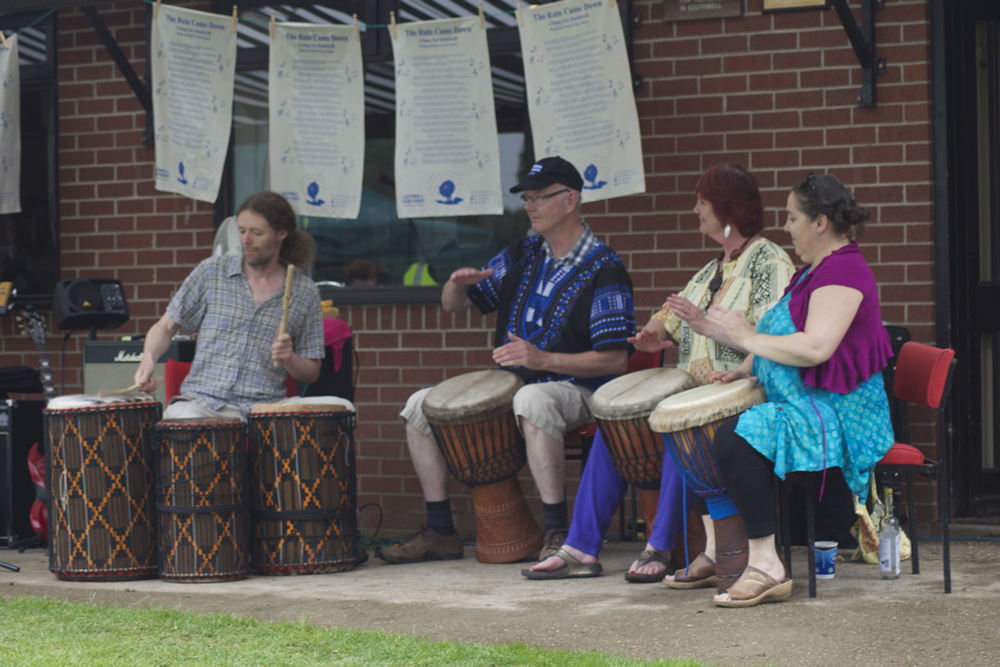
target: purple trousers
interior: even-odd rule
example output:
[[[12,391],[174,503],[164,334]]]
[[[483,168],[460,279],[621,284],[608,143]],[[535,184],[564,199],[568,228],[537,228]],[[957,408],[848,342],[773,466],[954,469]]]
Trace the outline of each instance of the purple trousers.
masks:
[[[625,493],[628,486],[615,469],[602,435],[598,429],[585,466],[574,505],[572,523],[565,543],[589,555],[597,557],[602,548],[603,538]],[[673,550],[677,536],[683,528],[685,510],[689,512],[695,505],[697,498],[684,484],[682,475],[677,469],[671,456],[664,454],[661,487],[657,515],[649,535],[649,543],[655,548],[662,551]]]

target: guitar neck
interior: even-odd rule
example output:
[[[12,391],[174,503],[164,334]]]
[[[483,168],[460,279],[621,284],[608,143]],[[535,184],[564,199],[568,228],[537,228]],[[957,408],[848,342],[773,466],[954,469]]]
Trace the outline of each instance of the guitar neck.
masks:
[[[52,372],[48,355],[47,345],[43,344],[38,344],[39,367],[39,372],[44,391],[44,395],[46,402],[50,401],[56,397]]]
[[[37,312],[26,311],[19,314],[21,323],[26,332],[36,344],[39,360],[39,373],[44,392],[45,400],[50,401],[56,397],[46,340],[45,322]]]

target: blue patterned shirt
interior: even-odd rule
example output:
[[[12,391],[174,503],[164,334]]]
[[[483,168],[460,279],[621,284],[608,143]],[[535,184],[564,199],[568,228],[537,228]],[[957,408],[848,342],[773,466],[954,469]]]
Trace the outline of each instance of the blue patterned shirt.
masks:
[[[182,396],[214,411],[228,403],[237,404],[246,415],[253,404],[280,400],[286,396],[285,381],[287,373],[282,366],[275,367],[271,358],[271,346],[281,323],[283,291],[277,292],[255,308],[251,288],[242,271],[243,255],[225,255],[206,259],[197,266],[184,282],[169,304],[167,312],[184,330],[199,332],[194,363],[181,388]],[[296,354],[307,359],[322,359],[324,355],[322,315],[318,289],[311,279],[296,270],[294,275],[287,330],[291,336]]]
[[[499,347],[509,341],[507,334],[511,332],[542,350],[555,353],[577,353],[632,348],[626,339],[635,335],[632,284],[622,261],[613,250],[595,238],[585,225],[584,233],[567,256],[556,260],[543,236],[533,236],[516,243],[495,256],[486,267],[495,270],[491,277],[467,288],[468,296],[483,314],[498,311],[495,346]],[[615,376],[584,378],[532,370],[522,367],[507,368],[529,383],[567,380],[594,390]]]

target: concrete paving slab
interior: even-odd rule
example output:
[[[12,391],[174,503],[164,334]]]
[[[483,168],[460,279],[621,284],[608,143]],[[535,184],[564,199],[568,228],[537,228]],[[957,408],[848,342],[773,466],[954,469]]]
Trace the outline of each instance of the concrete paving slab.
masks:
[[[940,542],[921,541],[921,575],[910,575],[908,562],[899,581],[881,581],[877,566],[838,562],[835,579],[818,581],[818,598],[808,598],[804,547],[793,550],[794,593],[790,600],[749,609],[721,609],[711,604],[712,589],[676,591],[659,584],[627,584],[622,576],[642,547],[635,543],[609,543],[602,554],[605,575],[585,580],[530,581],[519,574],[525,564],[485,565],[476,562],[469,546],[463,560],[392,566],[375,559],[353,570],[335,574],[282,577],[253,576],[237,583],[181,584],[155,580],[124,582],[63,582],[49,572],[46,552],[39,549],[25,551],[0,550],[0,559],[21,567],[18,573],[0,569],[0,593],[5,596],[31,596],[114,605],[158,606],[202,612],[236,613],[264,620],[300,620],[328,627],[387,630],[435,639],[482,643],[519,643],[557,649],[590,650],[641,658],[681,657],[728,665],[994,665],[1000,663],[997,644],[1000,611],[1000,541],[953,541],[953,594],[943,594]]]

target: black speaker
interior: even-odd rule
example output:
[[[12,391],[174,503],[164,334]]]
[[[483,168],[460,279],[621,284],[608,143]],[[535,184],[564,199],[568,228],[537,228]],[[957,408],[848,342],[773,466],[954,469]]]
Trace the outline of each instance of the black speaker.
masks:
[[[34,400],[0,400],[0,543],[8,545],[21,539],[29,538],[35,535],[30,523],[29,513],[35,498],[35,489],[29,473],[27,459],[28,451],[34,443],[43,441],[43,422],[42,411],[46,401]]]
[[[63,331],[89,329],[115,329],[129,320],[130,315],[121,281],[113,279],[88,278],[64,280],[56,284],[53,300],[53,314],[58,328]]]

